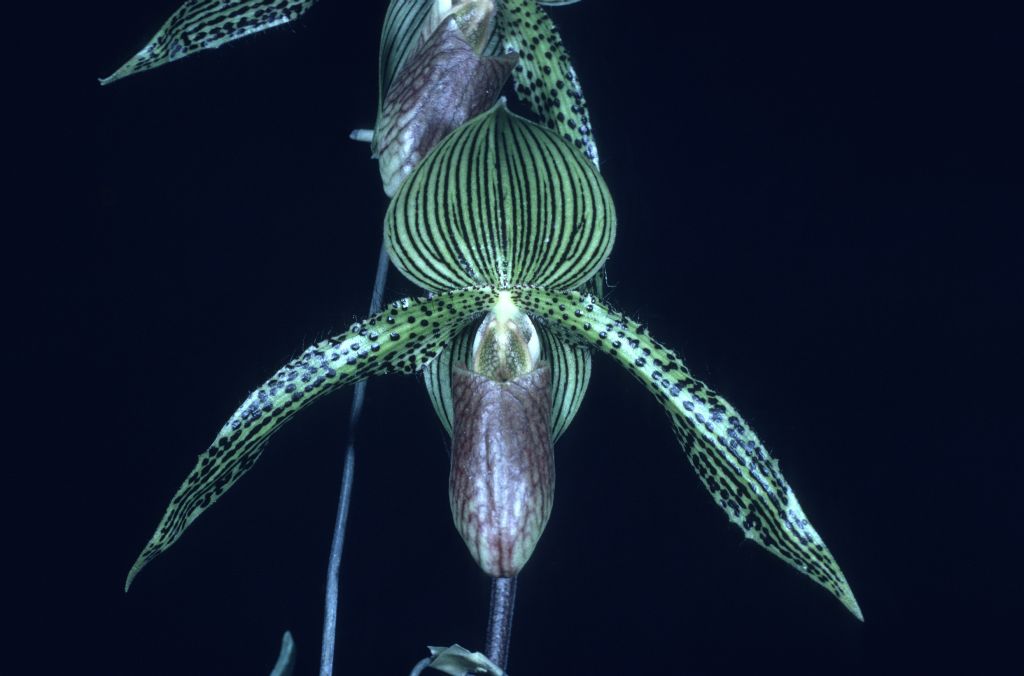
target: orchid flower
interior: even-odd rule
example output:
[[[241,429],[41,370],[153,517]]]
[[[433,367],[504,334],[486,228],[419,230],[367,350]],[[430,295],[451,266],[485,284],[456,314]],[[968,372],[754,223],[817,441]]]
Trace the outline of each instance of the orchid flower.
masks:
[[[391,202],[385,217],[384,242],[391,259],[404,276],[429,292],[426,296],[397,300],[337,335],[312,345],[254,390],[224,425],[172,499],[160,523],[128,575],[126,589],[144,566],[175,543],[188,526],[254,465],[272,435],[296,413],[321,396],[374,375],[423,372],[430,400],[453,441],[450,493],[454,521],[476,562],[492,577],[512,577],[526,564],[544,529],[554,496],[554,444],[574,418],[589,385],[591,353],[602,351],[634,375],[665,410],[687,458],[718,505],[753,540],[826,588],[859,619],[863,617],[847,581],[764,445],[729,403],[692,375],[677,354],[653,338],[648,328],[601,301],[600,275],[618,230],[613,200],[598,170],[598,157],[578,80],[541,5],[569,4],[531,0],[480,2],[393,0],[386,16],[380,56],[380,99],[372,143]],[[228,3],[188,0],[135,57],[102,82],[106,83],[298,18],[314,0],[273,3],[262,0]],[[468,55],[466,77],[483,88],[454,107],[437,103],[408,72],[428,42],[437,51],[453,46]],[[517,92],[544,124],[538,124],[508,111],[503,99],[490,106],[510,70]],[[492,436],[479,429],[493,413]],[[518,442],[494,441],[504,433]]]
[[[555,133],[509,112],[502,102],[454,131],[428,154],[398,190],[385,216],[385,243],[401,274],[432,293],[425,297],[400,299],[340,334],[312,345],[254,390],[228,420],[175,495],[157,529],[130,572],[128,582],[151,560],[169,548],[192,522],[254,465],[272,435],[299,410],[324,395],[373,375],[427,371],[427,387],[444,423],[452,421],[452,370],[455,364],[470,363],[480,318],[511,319],[535,328],[541,357],[551,365],[551,436],[555,440],[576,412],[589,372],[577,356],[582,349],[605,353],[639,380],[667,412],[677,437],[699,478],[728,516],[746,535],[829,590],[858,618],[861,613],[847,581],[764,445],[729,403],[692,375],[677,354],[654,339],[647,328],[579,288],[597,273],[612,250],[616,229],[614,205],[604,182],[591,161]]]

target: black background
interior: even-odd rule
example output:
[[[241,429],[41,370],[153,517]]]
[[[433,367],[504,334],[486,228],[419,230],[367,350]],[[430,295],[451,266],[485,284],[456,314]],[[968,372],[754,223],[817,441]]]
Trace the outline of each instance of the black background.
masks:
[[[521,575],[510,667],[511,673],[1019,673],[1020,541],[1020,402],[1014,334],[1020,315],[1021,166],[1015,147],[1022,88],[1020,35],[1009,16],[882,10],[700,10],[591,0],[553,12],[587,93],[604,175],[616,200],[620,231],[609,266],[610,303],[642,321],[742,412],[777,457],[807,512],[846,573],[868,621],[861,625],[822,589],[741,537],[697,482],[658,407],[627,374],[598,356],[586,404],[557,448],[558,482],[554,513],[534,557]],[[296,635],[299,674],[316,672],[324,578],[350,395],[339,393],[302,414],[277,435],[257,467],[123,594],[123,578],[198,453],[248,391],[310,342],[345,327],[366,310],[386,200],[367,147],[347,140],[349,130],[375,122],[377,38],[386,3],[321,2],[296,23],[104,88],[93,85],[140,47],[178,3],[99,2],[81,19],[87,43],[60,67],[75,80],[48,137],[85,144],[81,166],[54,153],[52,183],[73,165],[87,196],[54,189],[40,208],[70,214],[51,223],[26,222],[34,264],[16,289],[44,319],[16,332],[29,340],[34,404],[12,427],[29,432],[24,454],[40,462],[38,484],[12,471],[11,485],[33,496],[14,520],[28,527],[22,559],[50,581],[17,589],[34,599],[20,629],[47,647],[17,650],[40,674],[67,658],[84,674],[267,674],[285,628]],[[445,439],[417,377],[372,380],[360,435],[355,492],[343,571],[337,674],[405,674],[432,643],[481,648],[489,590],[450,522]],[[385,295],[393,299],[415,291],[394,272]]]

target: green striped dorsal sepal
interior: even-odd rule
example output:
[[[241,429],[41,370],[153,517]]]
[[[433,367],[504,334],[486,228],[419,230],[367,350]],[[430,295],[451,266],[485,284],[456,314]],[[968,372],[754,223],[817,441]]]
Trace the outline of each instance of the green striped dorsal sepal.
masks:
[[[506,51],[516,51],[521,57],[513,73],[517,97],[526,102],[546,126],[571,143],[598,166],[599,160],[597,148],[594,142],[586,103],[578,77],[553,22],[536,0],[500,0],[497,22],[497,32]],[[545,4],[572,4],[568,2],[550,2]]]
[[[297,412],[323,395],[371,376],[397,372],[412,373],[424,367],[446,346],[462,327],[495,305],[499,295],[491,288],[457,290],[427,298],[407,299],[393,303],[381,312],[351,326],[348,331],[315,344],[280,369],[267,381],[251,393],[223,427],[208,449],[200,455],[194,468],[173,498],[156,530],[128,574],[125,590],[144,566],[171,546],[191,523],[253,466],[271,436]]]
[[[589,348],[560,339],[545,325],[534,323],[541,348],[540,359],[549,364],[551,371],[552,404],[551,427],[552,443],[557,442],[577,413],[585,395],[591,372],[591,357]],[[453,368],[455,364],[469,364],[472,359],[473,339],[477,329],[474,323],[459,331],[458,335],[443,352],[424,369],[427,392],[437,414],[447,432],[451,435],[453,411],[452,388]]]
[[[652,338],[645,327],[589,296],[574,292],[551,292],[534,288],[512,289],[512,301],[534,318],[536,324],[545,323],[563,339],[593,347],[608,354],[646,385],[669,415],[676,434],[698,476],[731,521],[741,527],[746,535],[826,588],[859,619],[864,619],[844,575],[823,541],[805,515],[797,499],[781,473],[778,462],[768,454],[763,444],[732,406],[691,374],[678,355]]]
[[[109,84],[124,77],[163,65],[206,49],[213,49],[240,38],[295,20],[313,5],[317,0],[187,0],[171,16],[148,43],[134,56],[109,77],[100,79],[101,84]]]
[[[612,249],[616,223],[613,201],[596,167],[578,151],[553,132],[513,114],[500,102],[489,111],[461,126],[437,145],[406,179],[392,201],[385,216],[385,244],[395,266],[414,283],[433,291],[479,286],[508,287],[522,283],[558,289],[578,287],[596,274]]]
[[[392,82],[377,122],[373,138],[373,144],[386,194],[392,197],[404,179],[431,148],[455,128],[493,106],[517,59],[515,55],[496,57],[482,57],[469,42],[454,17],[448,16],[404,64]]]

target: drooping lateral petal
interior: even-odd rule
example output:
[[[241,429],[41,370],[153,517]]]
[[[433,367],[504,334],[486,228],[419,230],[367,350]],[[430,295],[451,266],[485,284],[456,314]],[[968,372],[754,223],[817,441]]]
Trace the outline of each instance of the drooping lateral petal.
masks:
[[[429,298],[406,299],[396,302],[341,334],[316,343],[280,369],[268,380],[250,394],[222,428],[208,449],[200,455],[195,466],[172,499],[156,530],[128,574],[125,590],[145,565],[172,545],[192,522],[241,477],[257,460],[270,437],[297,412],[325,394],[371,376],[396,372],[411,373],[428,364],[464,325],[494,304],[498,294],[489,288],[454,291]]]
[[[529,288],[513,289],[513,301],[537,321],[546,321],[548,326],[560,330],[565,338],[591,345],[613,357],[646,385],[669,414],[676,434],[698,476],[732,522],[740,526],[748,536],[826,588],[859,619],[864,619],[847,581],[827,547],[805,515],[797,499],[781,473],[778,462],[769,455],[759,439],[730,404],[694,377],[676,354],[653,339],[643,326],[589,296],[574,292],[552,292]]]
[[[545,325],[535,325],[541,346],[541,359],[550,364],[552,397],[551,430],[552,441],[556,442],[568,427],[582,403],[589,382],[591,370],[591,356],[588,348],[562,340]],[[455,364],[471,364],[473,341],[476,330],[475,322],[462,329],[459,333],[438,357],[430,362],[424,370],[426,389],[437,414],[447,432],[451,435],[453,411],[452,378]]]
[[[517,97],[526,102],[547,127],[572,144],[597,165],[599,161],[597,148],[594,142],[586,103],[578,77],[553,22],[536,0],[500,0],[496,30],[506,50],[517,51],[520,56],[519,64],[512,70]]]
[[[317,0],[187,0],[171,16],[148,43],[134,56],[109,77],[99,79],[102,85],[109,84],[121,78],[166,64],[202,50],[216,48],[235,40],[294,20],[311,7]]]

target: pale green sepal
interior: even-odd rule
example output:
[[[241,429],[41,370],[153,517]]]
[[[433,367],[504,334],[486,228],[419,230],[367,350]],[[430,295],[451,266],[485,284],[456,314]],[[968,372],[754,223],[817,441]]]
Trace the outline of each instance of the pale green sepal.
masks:
[[[610,355],[644,384],[668,413],[677,436],[698,476],[731,521],[742,528],[745,535],[825,587],[859,619],[864,619],[847,580],[824,542],[805,515],[799,501],[781,473],[779,465],[735,409],[729,403],[693,376],[677,354],[652,338],[645,327],[590,296],[574,292],[554,292],[522,286],[513,290],[513,301],[537,320],[545,323],[567,340],[593,347]]]
[[[322,341],[308,348],[280,369],[266,382],[251,393],[223,427],[208,449],[200,455],[194,468],[176,493],[154,533],[128,574],[125,590],[144,565],[173,545],[191,523],[253,466],[271,436],[297,412],[325,394],[371,376],[397,372],[412,373],[423,368],[446,346],[461,328],[495,304],[499,294],[490,288],[474,288],[440,294],[427,298],[405,299],[391,304],[381,312],[351,326],[349,331]]]
[[[187,0],[171,16],[147,44],[133,57],[110,76],[100,79],[100,84],[105,85],[130,75],[161,66],[205,49],[213,49],[240,38],[295,20],[312,6],[317,0]]]

